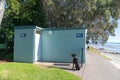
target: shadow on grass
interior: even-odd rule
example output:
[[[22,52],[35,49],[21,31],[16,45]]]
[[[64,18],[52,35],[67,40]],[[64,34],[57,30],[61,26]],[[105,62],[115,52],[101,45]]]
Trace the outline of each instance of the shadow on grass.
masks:
[[[71,69],[69,68],[56,66],[50,66],[47,68],[59,68],[65,70],[72,70],[72,67]]]
[[[58,68],[69,71],[80,71],[78,70],[73,70],[71,64],[72,63],[57,63],[53,64],[53,66],[49,66],[48,68]]]
[[[58,66],[70,66],[70,63],[56,63],[53,65]]]

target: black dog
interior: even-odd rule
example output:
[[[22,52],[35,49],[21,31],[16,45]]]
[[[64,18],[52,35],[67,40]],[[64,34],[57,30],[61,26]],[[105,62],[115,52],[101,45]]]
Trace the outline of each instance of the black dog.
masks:
[[[80,70],[79,61],[79,60],[76,55],[77,54],[73,54],[71,55],[73,58],[73,65],[72,69],[75,70]]]

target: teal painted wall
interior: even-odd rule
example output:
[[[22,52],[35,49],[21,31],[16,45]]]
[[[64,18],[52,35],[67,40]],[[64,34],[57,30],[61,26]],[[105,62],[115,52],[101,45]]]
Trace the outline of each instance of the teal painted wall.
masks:
[[[42,61],[46,61],[61,62],[72,62],[72,58],[71,55],[72,53],[76,53],[79,58],[80,61],[81,59],[81,49],[84,48],[84,63],[85,61],[86,45],[86,29],[59,29],[61,30],[57,29],[55,30],[53,29],[49,29],[47,30],[43,30],[41,34],[41,47],[42,45],[41,54],[42,52],[41,57]]]
[[[81,53],[82,55],[81,49],[84,48],[84,50],[83,55],[84,53],[83,60],[84,58],[83,62],[85,62],[86,56],[85,58],[86,50],[86,29],[43,29],[43,30],[35,26],[16,26],[14,32],[15,32],[14,39],[14,61],[19,62],[30,62],[32,63],[38,61],[38,60],[41,61],[64,62],[72,62],[72,58],[71,55],[72,53],[76,53],[79,58],[80,61],[81,59]],[[36,34],[36,32],[37,28],[40,32],[40,34]]]
[[[34,52],[34,46],[35,32],[35,26],[19,26],[15,27],[14,31],[15,29],[14,33],[15,31],[14,38],[14,61],[19,62],[34,62],[34,54],[35,50]]]

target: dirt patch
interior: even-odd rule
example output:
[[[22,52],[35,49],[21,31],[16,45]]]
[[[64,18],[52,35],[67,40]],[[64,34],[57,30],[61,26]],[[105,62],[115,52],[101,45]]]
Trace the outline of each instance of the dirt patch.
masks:
[[[0,57],[0,63],[9,62],[13,62],[13,60],[12,59],[8,59],[3,57]]]
[[[11,62],[13,62],[13,60],[8,59],[4,58],[0,58],[0,63]]]
[[[0,60],[0,63],[4,63],[8,61],[5,60]]]

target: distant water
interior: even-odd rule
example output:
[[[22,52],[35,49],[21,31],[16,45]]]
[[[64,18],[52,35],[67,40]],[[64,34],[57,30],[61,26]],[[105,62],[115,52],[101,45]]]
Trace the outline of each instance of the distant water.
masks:
[[[120,53],[120,43],[110,42],[106,43],[106,44],[102,46],[103,45],[95,45],[95,47],[100,48],[105,48],[103,49],[108,50],[112,52],[116,52]]]

